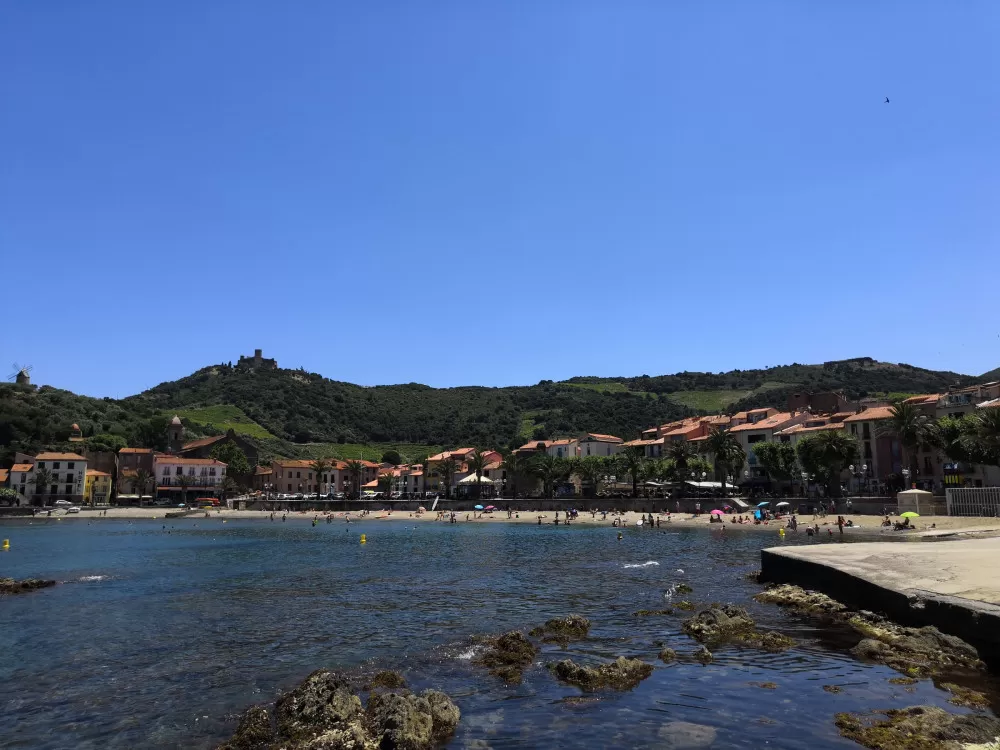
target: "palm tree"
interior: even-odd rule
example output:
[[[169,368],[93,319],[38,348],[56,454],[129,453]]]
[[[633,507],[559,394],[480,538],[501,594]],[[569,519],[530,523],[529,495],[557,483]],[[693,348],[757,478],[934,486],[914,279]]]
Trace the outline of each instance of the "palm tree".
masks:
[[[139,501],[139,505],[141,506],[143,496],[147,487],[148,487],[152,476],[147,470],[140,468],[136,470],[136,472],[133,481],[133,491],[138,491]]]
[[[836,430],[824,430],[812,436],[800,440],[796,447],[796,454],[804,470],[826,477],[827,492],[830,497],[840,497],[841,493],[840,479],[842,472],[859,459],[860,452],[858,440],[841,428]]]
[[[35,503],[33,498],[32,505],[39,504],[44,507],[44,498],[48,493],[49,487],[55,479],[55,475],[47,468],[35,466],[33,470],[29,483],[33,484],[35,489],[34,494],[36,498],[43,498],[39,503]]]
[[[448,454],[445,458],[435,464],[434,470],[436,474],[444,479],[445,489],[445,498],[450,500],[451,494],[451,488],[452,480],[458,468],[457,463],[453,455]]]
[[[891,434],[898,439],[903,450],[903,465],[909,465],[912,478],[918,474],[917,454],[918,450],[921,446],[930,446],[937,442],[935,426],[933,419],[916,405],[904,401],[893,406],[890,411],[890,417],[878,432],[885,434]]]
[[[524,454],[517,451],[504,451],[501,464],[501,468],[507,472],[508,478],[511,488],[511,495],[515,500],[517,496],[517,481],[519,477],[523,476],[529,472],[530,459]]]
[[[195,483],[195,477],[184,474],[179,474],[174,477],[174,483],[182,488],[182,502],[187,506],[187,496],[188,488]]]
[[[488,455],[476,447],[468,456],[467,460],[469,468],[476,475],[476,485],[475,496],[477,500],[481,497],[481,481],[483,472],[488,464]]]
[[[632,483],[632,497],[637,497],[637,491],[638,483],[643,475],[645,459],[645,448],[637,446],[630,446],[623,449],[620,453],[615,456],[623,470],[630,475]]]
[[[557,458],[546,454],[539,454],[532,461],[532,473],[542,482],[545,498],[552,498],[554,485],[567,476],[568,467],[564,459]]]
[[[1000,407],[987,407],[978,410],[978,412],[968,420],[968,426],[969,432],[965,440],[971,451],[980,462],[1000,467]]]
[[[581,479],[582,483],[591,485],[594,496],[598,495],[600,483],[608,472],[608,462],[606,458],[600,456],[592,455],[583,457],[574,461],[571,471]]]
[[[738,472],[746,458],[745,452],[737,437],[728,431],[716,427],[712,429],[704,442],[703,452],[713,455],[716,475],[720,477],[723,495],[726,490],[726,478],[728,474]]]
[[[309,468],[316,474],[316,500],[318,504],[320,502],[321,486],[322,478],[324,474],[330,471],[332,467],[329,461],[325,459],[316,459],[310,463]]]
[[[663,457],[673,461],[678,473],[682,475],[687,470],[689,461],[695,457],[696,453],[691,443],[685,440],[672,440],[665,445],[663,453]]]
[[[346,461],[345,468],[351,480],[353,496],[356,498],[360,497],[360,481],[364,468],[364,464],[356,459]]]
[[[389,498],[391,494],[394,477],[392,470],[386,470],[385,472],[380,474],[377,479],[379,488],[385,495],[386,498]]]

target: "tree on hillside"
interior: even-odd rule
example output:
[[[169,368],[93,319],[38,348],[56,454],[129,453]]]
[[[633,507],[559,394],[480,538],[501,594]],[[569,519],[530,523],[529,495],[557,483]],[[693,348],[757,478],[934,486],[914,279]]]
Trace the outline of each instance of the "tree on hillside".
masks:
[[[716,477],[721,481],[723,494],[726,490],[726,477],[731,474],[735,476],[742,466],[746,457],[745,452],[737,437],[730,432],[717,427],[712,429],[703,444],[702,451],[713,456]]]
[[[236,479],[228,475],[223,478],[221,485],[221,493],[223,502],[229,495],[234,495],[238,493],[240,488]]]
[[[636,497],[638,484],[642,479],[645,460],[645,449],[639,446],[629,446],[622,449],[614,458],[618,466],[621,473],[626,473],[631,477],[632,491],[632,497]]]
[[[841,497],[841,473],[858,460],[860,454],[858,440],[843,429],[822,431],[801,440],[796,444],[796,453],[803,470],[824,479],[829,497]]]
[[[545,454],[541,454],[532,459],[532,472],[543,485],[543,495],[551,500],[555,485],[567,477],[569,469],[566,460]]]
[[[475,474],[476,478],[475,499],[481,498],[481,481],[484,469],[489,462],[487,453],[476,447],[469,455],[467,459],[469,469]]]
[[[119,435],[104,433],[92,436],[86,440],[87,447],[92,450],[99,451],[107,451],[115,453],[128,445],[126,439]]]
[[[752,445],[752,450],[756,457],[759,464],[772,480],[780,484],[793,478],[798,470],[797,458],[794,446],[787,442],[758,442]]]
[[[571,471],[580,478],[582,484],[587,485],[591,488],[591,496],[596,496],[600,490],[600,484],[608,473],[608,467],[609,463],[606,457],[591,455],[574,460]]]
[[[512,498],[516,499],[518,481],[530,473],[529,457],[522,453],[508,450],[503,453],[501,468],[507,472],[507,481],[510,488]]]
[[[345,467],[351,482],[352,490],[352,495],[355,499],[360,497],[361,476],[365,467],[363,463],[355,458],[346,462]]]
[[[210,453],[210,457],[227,464],[227,469],[229,473],[245,476],[250,474],[253,469],[245,452],[235,443],[231,440],[226,440],[218,442]]]
[[[398,466],[403,462],[400,453],[394,449],[389,449],[384,452],[381,458],[382,463],[390,464],[394,466]]]
[[[56,476],[47,468],[35,466],[29,481],[34,486],[35,490],[32,505],[45,505],[44,498],[49,494],[49,490]]]
[[[167,430],[171,418],[164,416],[156,416],[140,421],[136,424],[132,439],[137,446],[156,450],[167,450]]]
[[[916,477],[918,470],[917,455],[919,448],[932,446],[938,442],[934,420],[914,404],[902,402],[891,407],[889,419],[885,421],[878,431],[880,435],[891,435],[896,437],[903,450],[903,464],[910,467],[911,477]]]
[[[453,456],[449,454],[442,460],[435,463],[434,468],[434,472],[443,480],[445,487],[445,498],[450,500],[451,494],[451,487],[453,478],[458,468],[457,462]]]
[[[316,482],[315,486],[316,492],[316,500],[319,504],[321,496],[321,488],[323,479],[323,475],[329,473],[332,467],[331,463],[325,459],[316,459],[311,462],[309,466],[310,470],[314,472],[316,477]]]

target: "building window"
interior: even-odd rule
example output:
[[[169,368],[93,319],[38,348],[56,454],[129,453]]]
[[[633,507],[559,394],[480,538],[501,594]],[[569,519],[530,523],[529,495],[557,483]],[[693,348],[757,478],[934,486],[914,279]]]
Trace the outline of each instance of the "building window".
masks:
[[[872,451],[870,442],[866,441],[864,444],[864,455],[866,459],[872,458]]]
[[[68,483],[72,483],[74,480],[74,475],[70,473],[67,473],[65,481]]]
[[[851,432],[852,436],[857,434],[857,425],[855,424],[851,424]]]
[[[211,467],[209,470],[209,474],[210,476],[214,476],[216,475],[216,471],[215,467]]]
[[[295,478],[297,479],[301,478],[300,473],[301,472],[296,472],[296,474]]]
[[[177,466],[175,470],[175,474],[180,477],[183,473],[183,469],[181,466]]]
[[[38,468],[45,468],[45,462],[38,462]]]
[[[73,485],[69,484],[67,484],[65,494],[70,495],[74,494],[73,493]]]
[[[54,470],[58,470],[60,467],[60,462],[54,462],[52,466],[53,471]]]
[[[871,435],[870,432],[870,423],[863,423],[863,438],[866,440],[870,439]]]
[[[74,469],[75,463],[73,462],[68,462],[67,467],[69,469]]]
[[[287,487],[288,492],[291,492],[292,488],[292,484],[288,482]]]
[[[761,441],[765,440],[765,435],[750,435],[747,440],[748,444],[754,444]]]

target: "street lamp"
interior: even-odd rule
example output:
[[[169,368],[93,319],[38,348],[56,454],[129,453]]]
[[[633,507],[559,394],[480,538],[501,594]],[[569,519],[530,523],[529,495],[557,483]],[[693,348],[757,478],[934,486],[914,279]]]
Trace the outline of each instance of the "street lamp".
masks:
[[[911,470],[908,468],[903,468],[902,472],[904,480],[904,490],[910,490],[910,480]]]

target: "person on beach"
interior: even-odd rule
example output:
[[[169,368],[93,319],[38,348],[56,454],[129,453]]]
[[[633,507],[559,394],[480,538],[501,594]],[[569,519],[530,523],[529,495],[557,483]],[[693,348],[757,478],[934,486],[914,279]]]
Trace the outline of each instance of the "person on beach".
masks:
[[[840,534],[843,535],[844,531],[843,532],[845,522],[843,516],[838,515],[837,519],[837,523],[839,530]],[[832,534],[832,529],[831,532]]]

